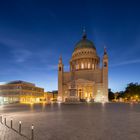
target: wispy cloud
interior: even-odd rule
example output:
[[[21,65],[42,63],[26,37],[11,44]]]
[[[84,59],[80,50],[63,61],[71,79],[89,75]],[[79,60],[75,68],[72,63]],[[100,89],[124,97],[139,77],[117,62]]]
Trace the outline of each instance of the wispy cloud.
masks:
[[[14,59],[15,59],[15,61],[20,63],[24,62],[30,58],[32,54],[29,50],[21,49],[17,50],[12,51]]]
[[[140,59],[134,59],[136,60],[131,60],[125,61],[118,63],[110,65],[110,67],[114,67],[126,65],[138,63],[140,63]]]
[[[25,49],[25,47],[24,43],[17,40],[6,38],[2,38],[0,39],[0,43],[1,43],[8,47],[9,48],[11,48],[9,50],[11,53],[13,57],[13,60],[16,62],[21,63],[26,61],[32,54],[29,50]]]
[[[24,47],[24,44],[23,43],[18,41],[18,40],[7,38],[0,38],[0,42],[8,47],[13,48],[20,48]]]
[[[48,70],[57,70],[58,69],[58,65],[57,64],[55,65],[49,65],[47,66]]]
[[[0,34],[0,43],[4,45],[3,46],[7,47],[8,53],[9,51],[12,59],[9,61],[12,61],[16,63],[21,63],[25,62],[29,60],[33,62],[34,61],[40,62],[40,64],[49,64],[50,62],[50,58],[52,58],[52,61],[58,62],[57,53],[58,53],[56,49],[55,50],[51,49],[51,45],[53,44],[43,44],[33,42],[33,43],[26,41],[28,40],[17,39],[10,37],[2,37]],[[38,50],[37,47],[42,47],[43,49]],[[54,69],[54,68],[55,67],[51,68]],[[45,47],[43,46],[45,45]]]
[[[16,69],[13,67],[8,68],[6,69],[2,67],[0,71],[0,76],[4,76],[14,74],[12,73],[16,73],[16,75],[18,75],[22,74],[22,71],[20,69]]]
[[[57,73],[58,68],[58,64],[48,64],[42,67],[37,67],[33,66],[29,69],[32,71],[33,70],[37,72],[46,73],[46,71],[56,71]],[[69,66],[67,65],[65,65],[64,68],[65,71],[69,70]],[[25,66],[25,68],[26,68],[26,67]]]
[[[47,66],[48,70],[57,70],[58,68],[58,64],[54,65],[49,65]],[[63,67],[65,68],[64,69],[67,71],[69,68],[69,66],[67,65]]]

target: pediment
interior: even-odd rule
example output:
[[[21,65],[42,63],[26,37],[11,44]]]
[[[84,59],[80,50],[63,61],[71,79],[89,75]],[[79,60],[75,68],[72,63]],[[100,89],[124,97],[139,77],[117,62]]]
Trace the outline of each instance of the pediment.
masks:
[[[92,81],[84,79],[78,79],[74,82],[79,83],[94,83],[94,81]]]
[[[92,85],[96,83],[93,81],[88,80],[84,79],[79,79],[75,80],[75,82],[76,86],[78,84],[92,84]],[[71,83],[74,81],[70,81],[66,84],[71,85]]]

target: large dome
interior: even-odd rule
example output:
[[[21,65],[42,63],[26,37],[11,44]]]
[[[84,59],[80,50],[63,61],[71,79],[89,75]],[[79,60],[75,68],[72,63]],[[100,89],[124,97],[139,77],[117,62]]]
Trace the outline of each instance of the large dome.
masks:
[[[98,68],[99,67],[100,59],[97,54],[96,51],[96,50],[95,46],[93,42],[87,39],[86,34],[84,33],[82,38],[75,46],[75,48],[72,54],[72,57],[70,61],[70,65],[71,71],[74,67],[75,70],[84,70],[91,69],[89,70],[93,69],[93,70]]]
[[[94,43],[86,38],[86,36],[82,36],[84,37],[77,43],[76,43],[74,51],[75,50],[85,48],[89,48],[96,49]]]

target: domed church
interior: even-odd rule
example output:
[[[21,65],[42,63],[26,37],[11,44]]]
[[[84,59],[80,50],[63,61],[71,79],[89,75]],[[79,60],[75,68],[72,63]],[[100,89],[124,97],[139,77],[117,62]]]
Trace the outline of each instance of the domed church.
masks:
[[[87,36],[85,32],[84,32],[81,40],[77,43],[76,44],[70,60],[70,69],[69,73],[64,71],[64,66],[62,61],[62,57],[59,58],[58,71],[58,100],[62,101],[63,102],[72,102],[87,101],[104,102],[108,102],[108,57],[106,49],[104,47],[104,52],[102,60],[102,66],[100,66],[100,58],[96,52],[96,48],[93,42],[87,39]]]

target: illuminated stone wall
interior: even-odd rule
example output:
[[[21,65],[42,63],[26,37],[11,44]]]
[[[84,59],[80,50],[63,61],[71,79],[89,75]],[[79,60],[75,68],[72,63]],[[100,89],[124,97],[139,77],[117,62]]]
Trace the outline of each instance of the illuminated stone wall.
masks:
[[[76,90],[76,95],[77,100],[83,99],[87,100],[92,99],[97,102],[107,102],[108,100],[108,58],[107,53],[105,48],[104,53],[102,61],[102,66],[100,66],[100,58],[97,54],[96,49],[94,43],[87,39],[86,36],[82,36],[84,37],[76,44],[73,54],[72,52],[72,57],[70,60],[70,70],[69,72],[65,72],[63,67],[64,67],[63,63],[62,62],[62,56],[59,60],[58,69],[58,97],[63,101],[65,101],[65,99],[70,98],[70,93],[71,89]],[[73,84],[74,82],[74,86],[73,88]]]

